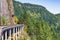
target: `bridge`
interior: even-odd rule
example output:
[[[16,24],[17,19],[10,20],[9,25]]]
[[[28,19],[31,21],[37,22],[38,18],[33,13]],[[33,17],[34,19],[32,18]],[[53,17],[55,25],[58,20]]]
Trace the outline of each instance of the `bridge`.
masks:
[[[14,9],[13,5],[13,1],[11,0],[0,0],[0,17],[2,17],[2,16],[8,20],[5,22],[4,23],[4,19],[0,18],[0,40],[18,40],[20,37],[21,31],[23,30],[24,26],[24,24],[14,24],[13,17],[12,19],[12,14],[14,14],[14,10],[12,9]],[[5,26],[4,27],[4,25],[5,25]]]
[[[10,26],[0,27],[0,40],[18,40],[20,38],[20,34],[23,29],[24,25],[25,24],[22,24],[18,25]]]

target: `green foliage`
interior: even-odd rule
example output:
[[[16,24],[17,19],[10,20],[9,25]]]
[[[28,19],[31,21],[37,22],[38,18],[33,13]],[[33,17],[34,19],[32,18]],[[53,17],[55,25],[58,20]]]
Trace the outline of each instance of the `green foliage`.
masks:
[[[18,18],[20,22],[20,23],[24,23],[25,24],[25,28],[24,28],[27,32],[31,38],[31,40],[60,40],[59,36],[60,34],[60,33],[57,33],[57,28],[56,23],[57,21],[55,15],[51,14],[49,11],[48,12],[46,8],[40,5],[41,6],[37,5],[30,4],[28,3],[29,4],[25,3],[23,4],[19,2],[14,1],[14,6],[15,14]],[[22,40],[24,40],[23,38]],[[56,26],[56,27],[55,28],[55,26]]]
[[[0,24],[2,22],[3,24],[3,25],[7,24],[7,19],[3,16],[1,16],[0,19]],[[2,21],[1,21],[1,20],[2,20]]]
[[[21,36],[19,40],[27,40],[27,39],[24,35],[23,37]]]
[[[40,5],[36,5],[27,3],[22,3],[15,1],[14,0],[14,4],[13,2],[14,6],[15,14],[18,18],[20,21],[23,15],[23,13],[24,15],[27,11],[35,14],[38,13],[42,16],[38,17],[40,19],[41,18],[50,24],[54,24],[55,26],[56,21],[57,23],[56,19],[55,15],[54,15],[51,13],[44,7]]]

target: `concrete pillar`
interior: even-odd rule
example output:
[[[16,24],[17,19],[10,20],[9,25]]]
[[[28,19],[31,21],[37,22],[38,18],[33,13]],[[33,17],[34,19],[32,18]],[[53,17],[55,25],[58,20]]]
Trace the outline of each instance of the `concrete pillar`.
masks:
[[[20,30],[20,26],[19,29],[19,35],[21,33]]]
[[[18,28],[18,38],[20,38],[20,28]]]
[[[4,40],[4,36],[2,34],[2,40]]]
[[[5,40],[7,40],[7,30],[5,33]]]
[[[17,34],[18,36],[17,37],[19,38],[19,28],[17,26],[17,32],[18,30]]]
[[[16,40],[18,40],[17,35],[17,26],[16,29]]]
[[[15,28],[13,28],[13,40],[15,40]]]
[[[19,35],[20,33],[19,38],[21,35],[21,30],[19,26]]]
[[[20,31],[18,27],[18,34],[19,36],[19,31]]]
[[[10,28],[9,35],[9,40],[11,40],[11,30]]]

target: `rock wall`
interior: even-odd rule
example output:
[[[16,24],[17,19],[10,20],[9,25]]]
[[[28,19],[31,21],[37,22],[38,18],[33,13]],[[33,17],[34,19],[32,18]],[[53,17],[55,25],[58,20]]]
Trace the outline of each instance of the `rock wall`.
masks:
[[[14,14],[14,9],[13,11],[14,7],[13,9],[13,4],[12,0],[0,0],[0,16],[4,16],[8,21],[10,25],[12,21],[12,14]],[[1,26],[3,23],[2,22],[2,18],[0,22],[1,22]]]

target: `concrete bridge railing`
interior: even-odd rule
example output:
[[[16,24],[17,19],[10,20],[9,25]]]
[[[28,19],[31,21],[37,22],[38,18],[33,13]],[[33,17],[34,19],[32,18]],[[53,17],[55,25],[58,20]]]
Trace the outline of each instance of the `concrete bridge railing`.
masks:
[[[0,28],[0,40],[18,40],[22,29],[23,29],[24,25],[25,24],[21,24],[19,25],[9,26],[3,27],[5,26],[1,27]]]

